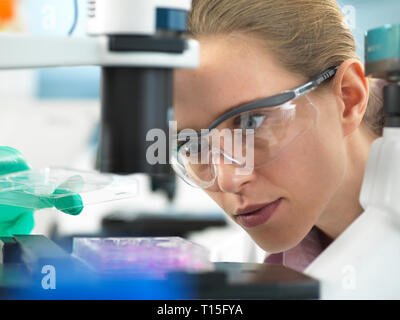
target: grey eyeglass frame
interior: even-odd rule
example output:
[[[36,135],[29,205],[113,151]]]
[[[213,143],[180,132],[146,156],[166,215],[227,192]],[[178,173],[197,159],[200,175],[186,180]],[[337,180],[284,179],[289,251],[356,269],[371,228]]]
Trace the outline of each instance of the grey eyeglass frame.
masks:
[[[335,66],[327,69],[321,73],[316,76],[312,78],[306,83],[302,85],[277,95],[265,98],[249,103],[245,104],[234,109],[222,115],[217,119],[208,127],[208,131],[212,130],[228,119],[232,117],[241,113],[259,109],[278,106],[297,98],[318,87],[322,83],[327,80],[333,77],[336,73],[339,67]],[[201,132],[197,130],[197,136],[201,139]],[[184,144],[189,141],[187,141],[178,147],[178,151]]]

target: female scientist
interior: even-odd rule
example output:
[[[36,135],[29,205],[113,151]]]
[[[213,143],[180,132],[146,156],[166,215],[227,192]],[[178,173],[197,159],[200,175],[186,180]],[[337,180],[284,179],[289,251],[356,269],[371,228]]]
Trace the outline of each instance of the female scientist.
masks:
[[[179,134],[172,164],[177,174],[190,184],[201,188],[268,253],[266,262],[283,264],[297,270],[303,270],[364,211],[359,202],[359,195],[371,143],[382,134],[383,120],[380,96],[381,86],[365,77],[363,67],[356,53],[355,41],[345,22],[340,9],[335,0],[194,0],[188,23],[189,36],[200,41],[200,68],[193,70],[180,70],[175,73],[174,112]],[[223,142],[229,140],[220,132],[241,132],[240,145],[236,140],[227,147]],[[251,162],[236,157],[235,147],[245,154],[252,153]],[[196,131],[195,138],[187,133]],[[243,168],[251,169],[244,174]]]

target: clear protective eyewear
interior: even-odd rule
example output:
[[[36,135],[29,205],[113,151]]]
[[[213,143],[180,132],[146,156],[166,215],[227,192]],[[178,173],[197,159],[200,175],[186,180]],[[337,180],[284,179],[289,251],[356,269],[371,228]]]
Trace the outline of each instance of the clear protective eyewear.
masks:
[[[209,188],[213,186],[218,175],[217,169],[220,163],[236,165],[237,174],[250,174],[254,169],[267,165],[278,158],[294,141],[314,125],[318,117],[318,110],[308,97],[307,93],[316,88],[323,82],[333,77],[339,67],[332,67],[313,78],[305,84],[277,95],[252,102],[238,107],[222,115],[206,129],[198,131],[187,129],[181,131],[177,136],[177,148],[171,156],[171,163],[174,170],[184,181],[194,187]]]

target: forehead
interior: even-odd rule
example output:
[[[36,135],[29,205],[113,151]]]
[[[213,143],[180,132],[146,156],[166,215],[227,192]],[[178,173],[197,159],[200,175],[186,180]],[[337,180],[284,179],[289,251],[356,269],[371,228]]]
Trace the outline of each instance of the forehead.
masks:
[[[206,127],[216,118],[232,107],[242,102],[247,102],[279,93],[285,90],[293,88],[299,84],[299,79],[282,67],[272,54],[255,39],[241,36],[234,36],[226,37],[220,36],[200,39],[200,67],[192,70],[176,70],[174,74],[174,114],[178,125],[178,129],[191,128],[198,130]]]

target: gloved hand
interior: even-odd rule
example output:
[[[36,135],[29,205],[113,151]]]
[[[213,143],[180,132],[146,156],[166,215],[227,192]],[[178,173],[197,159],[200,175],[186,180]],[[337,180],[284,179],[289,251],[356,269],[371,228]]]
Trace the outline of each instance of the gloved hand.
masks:
[[[34,211],[31,209],[27,209],[22,207],[5,205],[0,205],[0,236],[11,236],[15,234],[29,234],[32,230],[34,226]],[[30,169],[30,167],[20,152],[10,147],[0,147],[0,175],[15,173],[21,171]],[[54,207],[68,214],[77,215],[82,211],[83,207],[81,197],[77,194],[61,198],[38,199],[37,203],[42,205],[35,208]],[[61,188],[56,190],[53,194],[62,194],[66,191]],[[8,196],[18,197],[18,194],[12,193]],[[1,196],[7,197],[7,194]]]
[[[24,208],[0,205],[0,236],[10,236],[14,234],[28,234],[32,231],[34,224],[33,212]],[[0,175],[31,169],[21,154],[15,149],[8,147],[0,147]]]

